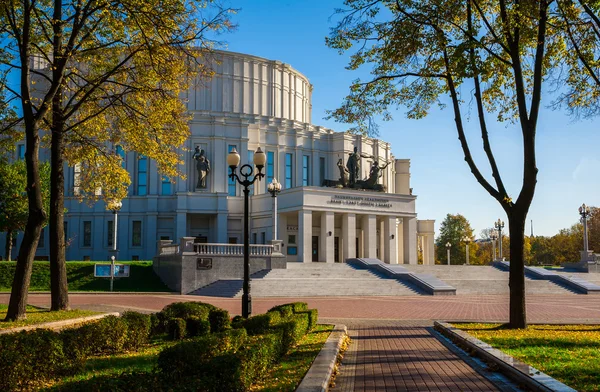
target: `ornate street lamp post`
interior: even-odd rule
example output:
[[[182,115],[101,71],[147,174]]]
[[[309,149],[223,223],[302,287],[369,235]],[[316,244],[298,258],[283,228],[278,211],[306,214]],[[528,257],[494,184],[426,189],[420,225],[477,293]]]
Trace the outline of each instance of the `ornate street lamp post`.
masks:
[[[589,259],[588,239],[587,226],[587,220],[591,212],[589,206],[586,206],[585,203],[580,206],[578,210],[582,220],[583,226],[583,249],[582,260],[588,261]]]
[[[463,242],[465,242],[466,248],[466,265],[469,265],[469,245],[471,241],[472,240],[468,237],[466,236],[464,237],[463,238]]]
[[[274,177],[272,182],[268,184],[267,190],[271,193],[273,200],[273,230],[272,239],[277,241],[277,195],[281,190],[281,185]]]
[[[115,265],[115,261],[117,254],[117,243],[118,213],[122,207],[122,202],[120,201],[109,200],[107,203],[107,209],[111,211],[114,215],[113,224],[113,254],[111,257],[110,287],[110,291],[113,292],[114,271]]]
[[[448,242],[445,244],[447,251],[447,264],[450,265],[450,252],[451,246],[452,246],[450,242]]]
[[[503,221],[499,218],[497,222],[494,223],[494,226],[498,232],[498,238],[499,244],[498,242],[499,256],[499,260],[503,260],[502,249],[502,229],[503,229],[505,225]]]
[[[244,196],[244,274],[242,304],[242,316],[247,319],[252,313],[250,286],[249,259],[249,201],[249,188],[256,180],[260,180],[265,176],[262,172],[266,161],[266,154],[258,147],[254,154],[253,162],[259,172],[253,175],[254,169],[252,165],[247,164],[240,166],[239,173],[244,179],[242,180],[235,171],[240,163],[240,156],[235,148],[227,155],[227,164],[232,172],[228,175],[232,180],[236,180],[239,184],[243,186]]]

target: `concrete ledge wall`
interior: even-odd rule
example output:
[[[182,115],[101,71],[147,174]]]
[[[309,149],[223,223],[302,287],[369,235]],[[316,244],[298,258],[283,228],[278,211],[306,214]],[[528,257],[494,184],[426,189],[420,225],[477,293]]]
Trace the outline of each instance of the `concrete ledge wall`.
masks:
[[[163,255],[154,258],[154,269],[157,274],[168,287],[182,294],[186,294],[220,280],[239,279],[243,279],[244,267],[243,256],[216,256],[194,255]],[[266,269],[281,268],[286,268],[285,257],[269,256],[259,256],[255,257],[250,257],[250,274]],[[212,269],[197,269],[197,262],[199,258],[206,259],[212,259]]]

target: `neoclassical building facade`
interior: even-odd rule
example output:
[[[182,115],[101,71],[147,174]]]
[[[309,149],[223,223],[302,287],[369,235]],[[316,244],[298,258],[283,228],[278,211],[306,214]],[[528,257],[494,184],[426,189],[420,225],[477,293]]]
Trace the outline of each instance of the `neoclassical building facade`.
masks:
[[[131,174],[132,184],[118,216],[117,241],[120,260],[150,260],[156,253],[158,240],[196,237],[196,242],[215,243],[243,243],[243,193],[241,187],[228,178],[227,155],[234,147],[240,154],[244,163],[251,163],[254,152],[259,146],[266,154],[265,178],[252,187],[250,199],[250,243],[268,244],[275,234],[283,243],[283,251],[289,262],[340,262],[353,257],[379,258],[387,263],[416,264],[419,248],[425,264],[433,264],[434,221],[417,219],[416,198],[410,187],[410,160],[394,158],[389,142],[340,132],[311,124],[311,96],[313,88],[306,77],[286,64],[250,55],[221,51],[216,53],[215,76],[210,80],[197,80],[183,97],[191,114],[190,133],[183,156],[185,179],[169,179],[161,177],[154,162],[136,153],[123,154],[126,167]],[[66,209],[67,259],[72,260],[107,260],[112,253],[113,215],[102,201],[90,206],[75,199],[77,168],[68,168],[66,175]],[[360,157],[357,172],[358,179],[367,179],[375,162],[381,167],[378,180],[385,192],[327,186],[338,180],[355,148]],[[283,186],[278,198],[278,225],[276,234],[273,228],[273,200],[266,187],[275,177]],[[37,255],[41,257],[48,255],[48,236],[46,231]],[[17,159],[22,149],[20,144],[17,148]],[[201,165],[198,159],[200,150],[203,156]],[[204,176],[199,179],[199,168]]]

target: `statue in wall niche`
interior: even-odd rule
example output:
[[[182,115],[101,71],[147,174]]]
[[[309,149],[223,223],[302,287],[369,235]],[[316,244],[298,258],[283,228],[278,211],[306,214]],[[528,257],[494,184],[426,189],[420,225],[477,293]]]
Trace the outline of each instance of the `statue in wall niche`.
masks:
[[[195,151],[193,155],[193,159],[196,160],[196,166],[198,173],[198,180],[196,188],[206,188],[206,180],[207,176],[210,172],[210,162],[205,155],[205,151],[198,146],[196,146]]]

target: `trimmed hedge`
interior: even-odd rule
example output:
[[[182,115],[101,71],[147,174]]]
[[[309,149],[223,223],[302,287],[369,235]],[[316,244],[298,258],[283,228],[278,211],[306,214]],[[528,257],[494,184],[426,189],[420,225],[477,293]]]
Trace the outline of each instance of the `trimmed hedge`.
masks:
[[[77,332],[74,337],[80,341],[78,343],[82,351],[89,355],[115,354],[123,351],[127,345],[128,329],[128,324],[126,320],[116,316],[111,315],[101,319],[96,322],[86,324],[79,328],[77,328]]]
[[[167,320],[167,335],[170,340],[176,340],[185,339],[187,332],[187,324],[185,319],[181,318],[172,318]]]
[[[276,312],[267,312],[269,313],[253,316],[244,321],[243,326],[247,331],[249,335],[255,335],[264,334],[269,332],[270,328],[275,326],[279,324],[284,320],[280,313]]]
[[[210,331],[213,333],[222,332],[231,327],[231,321],[230,317],[229,312],[223,309],[216,308],[209,312],[208,320],[210,323]]]
[[[142,346],[148,343],[151,330],[151,322],[150,315],[129,311],[122,313],[121,319],[127,323],[127,334],[124,346],[125,350],[137,350]]]
[[[191,317],[197,317],[201,319],[208,319],[210,311],[218,309],[214,306],[206,303],[198,302],[178,302],[165,306],[160,313],[164,321],[165,320],[176,318],[180,318],[186,320]]]
[[[192,337],[198,337],[208,335],[211,331],[211,326],[209,321],[201,319],[197,317],[190,317],[186,322],[186,326],[187,336]]]

